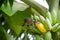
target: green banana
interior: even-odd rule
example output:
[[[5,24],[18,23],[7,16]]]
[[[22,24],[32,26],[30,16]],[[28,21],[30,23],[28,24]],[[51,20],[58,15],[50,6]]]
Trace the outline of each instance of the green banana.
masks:
[[[54,24],[51,30],[54,32],[56,32],[59,28],[60,27],[58,22],[57,24],[56,22],[55,26]]]
[[[42,34],[41,33],[33,24],[33,26],[29,26],[28,29],[30,30],[29,33],[36,34],[34,33],[38,34]]]
[[[34,17],[36,21],[40,19],[39,18],[37,15],[34,15]]]
[[[44,23],[45,19],[42,15],[39,16],[40,22]]]
[[[35,35],[36,40],[41,40],[41,35]]]
[[[55,24],[56,23],[57,15],[56,11],[53,9],[51,12],[51,17],[52,15],[51,19],[52,17],[52,24]]]
[[[50,21],[46,16],[46,23],[48,30],[51,30],[52,26]]]
[[[50,21],[52,24],[52,20],[51,13],[48,11],[46,14],[46,16]]]
[[[51,37],[51,32],[48,32],[44,34],[44,40],[51,40],[52,36]]]

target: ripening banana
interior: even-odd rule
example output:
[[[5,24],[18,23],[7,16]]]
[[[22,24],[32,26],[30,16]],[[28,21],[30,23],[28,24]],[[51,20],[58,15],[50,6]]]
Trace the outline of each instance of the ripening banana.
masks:
[[[35,26],[43,33],[47,32],[47,30],[45,29],[43,24],[39,22],[35,22]]]

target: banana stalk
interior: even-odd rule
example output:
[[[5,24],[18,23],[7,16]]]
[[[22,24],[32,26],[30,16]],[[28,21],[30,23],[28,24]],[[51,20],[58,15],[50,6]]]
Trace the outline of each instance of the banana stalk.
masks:
[[[58,11],[59,0],[45,0],[48,2],[49,6],[49,10],[50,12],[54,9],[55,9],[57,13]]]
[[[44,13],[46,13],[48,9],[42,6],[41,4],[34,0],[20,0],[24,2],[33,8],[37,11],[44,16],[47,15]],[[43,13],[42,14],[42,12],[43,12]]]

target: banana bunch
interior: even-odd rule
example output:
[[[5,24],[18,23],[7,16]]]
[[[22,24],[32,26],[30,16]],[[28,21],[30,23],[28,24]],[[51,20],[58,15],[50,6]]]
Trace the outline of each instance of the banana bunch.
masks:
[[[36,30],[37,28],[40,32],[44,33],[44,37],[46,37],[43,39],[47,40],[51,40],[52,39],[51,36],[52,32],[55,33],[56,31],[56,34],[59,29],[60,31],[60,23],[57,23],[57,14],[56,9],[58,2],[58,0],[52,0],[51,2],[51,6],[50,4],[50,0],[49,1],[49,5],[50,9],[48,10],[49,9],[42,7],[43,6],[39,5],[40,4],[35,1],[35,0],[21,0],[33,8],[32,9],[31,11],[34,13],[33,18],[36,22],[35,21]],[[52,37],[54,35],[53,33]],[[56,38],[56,37],[55,36],[55,38]]]
[[[45,18],[41,15],[38,16],[36,14],[35,16],[33,16],[37,19],[38,19],[36,23],[35,21],[35,26],[43,33],[44,33],[51,30],[52,26],[50,21],[47,17]],[[37,16],[37,17],[35,17],[36,16]],[[38,22],[38,21],[39,21],[40,22]]]
[[[42,32],[52,31],[55,32],[60,28],[59,22],[58,24],[54,24],[56,23],[57,15],[55,12],[55,10],[51,12],[55,14],[50,15],[52,14],[48,11],[46,14],[46,17],[45,17],[41,15],[35,15],[35,13],[33,17],[36,19],[38,19],[36,20],[40,22],[35,23],[36,27]],[[59,25],[59,26],[58,27],[58,25]],[[56,30],[56,28],[57,28],[57,29]]]

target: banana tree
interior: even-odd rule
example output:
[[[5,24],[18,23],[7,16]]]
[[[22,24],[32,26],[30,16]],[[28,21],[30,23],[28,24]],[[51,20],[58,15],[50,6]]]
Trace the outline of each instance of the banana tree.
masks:
[[[59,10],[60,6],[60,0],[43,0],[43,2],[46,1],[47,2],[49,7],[42,6],[39,1],[40,0],[20,0],[25,3],[16,2],[18,1],[14,0],[0,0],[0,39],[3,40],[30,40],[30,38],[29,34],[32,35],[33,40],[60,40],[60,18],[59,20],[60,16],[60,8]],[[22,33],[24,36],[25,37],[22,37]]]

